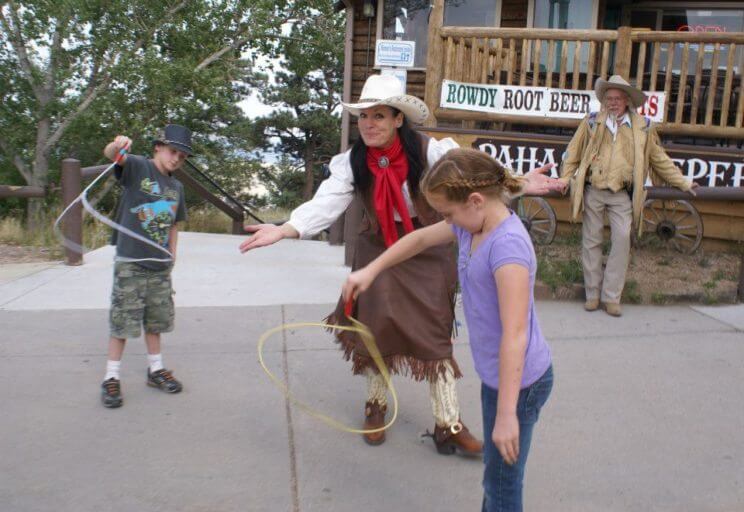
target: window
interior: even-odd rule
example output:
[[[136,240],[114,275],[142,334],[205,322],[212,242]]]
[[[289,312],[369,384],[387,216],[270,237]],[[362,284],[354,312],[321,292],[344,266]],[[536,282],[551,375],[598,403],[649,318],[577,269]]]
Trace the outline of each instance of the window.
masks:
[[[415,68],[425,68],[428,44],[428,27],[431,10],[430,0],[386,0],[380,2],[380,12],[382,29],[378,36],[382,39],[415,41],[416,45],[414,64]]]
[[[533,28],[540,28],[585,29],[592,29],[596,27],[596,23],[598,2],[595,0],[534,0],[534,17]]]
[[[684,32],[716,32],[720,33],[744,31],[744,10],[714,9],[670,9],[662,11],[661,22],[661,30]],[[689,63],[695,63],[698,57],[698,53],[701,49],[704,53],[703,60],[703,69],[709,69],[712,64],[714,44],[690,44]],[[729,50],[727,45],[721,45],[719,64],[719,69],[725,69]],[[678,42],[678,49],[675,53],[672,70],[679,71],[681,67],[681,47],[685,45]],[[736,72],[740,72],[743,54],[740,46],[736,51],[735,64],[734,68]],[[661,58],[662,68],[666,67],[666,47],[662,47]],[[688,63],[688,73],[690,68]]]
[[[499,27],[501,19],[501,0],[445,0],[444,11],[444,26],[466,26]]]
[[[378,38],[387,39],[411,40],[416,42],[416,53],[414,61],[415,68],[425,68],[428,45],[428,33],[429,19],[432,9],[431,0],[380,0],[378,6],[381,29],[378,33]],[[444,25],[455,26],[487,26],[496,27],[500,25],[501,0],[445,0],[444,13]]]
[[[646,28],[652,30],[658,30],[659,18],[660,11],[648,9],[634,9],[630,15],[630,26],[634,28]]]
[[[598,7],[598,0],[533,0],[533,28],[587,29],[593,29],[597,27]],[[573,63],[575,42],[557,42],[555,52],[555,60],[551,63],[547,63],[548,55],[547,49],[541,53],[541,67],[543,71],[549,67],[554,72],[560,70],[560,59],[563,44],[568,44],[567,70],[573,70]],[[580,71],[585,72],[589,49],[587,44],[582,44],[581,59]]]

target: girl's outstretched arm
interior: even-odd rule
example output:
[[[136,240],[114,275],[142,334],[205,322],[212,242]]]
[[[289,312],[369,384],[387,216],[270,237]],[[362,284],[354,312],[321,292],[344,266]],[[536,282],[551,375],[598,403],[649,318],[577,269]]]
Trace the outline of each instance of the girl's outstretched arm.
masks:
[[[497,286],[499,302],[499,313],[503,330],[499,353],[499,376],[497,414],[492,435],[492,440],[507,464],[515,464],[519,456],[519,423],[517,415],[517,403],[521,386],[527,342],[527,329],[529,302],[529,270],[522,265],[511,263],[499,267],[494,273]]]
[[[456,237],[450,225],[443,220],[435,224],[413,231],[400,239],[365,267],[350,274],[343,286],[342,293],[345,300],[351,297],[355,298],[369,287],[380,272],[412,257],[430,247],[455,241]]]

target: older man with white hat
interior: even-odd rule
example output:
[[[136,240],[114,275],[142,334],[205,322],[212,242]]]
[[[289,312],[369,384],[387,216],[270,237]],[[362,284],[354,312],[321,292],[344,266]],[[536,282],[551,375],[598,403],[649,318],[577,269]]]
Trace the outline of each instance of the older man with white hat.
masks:
[[[648,118],[639,115],[636,111],[645,101],[645,94],[618,75],[614,75],[608,80],[598,79],[595,85],[595,93],[603,107],[600,113],[591,113],[583,120],[569,145],[562,165],[561,180],[570,185],[572,215],[575,220],[583,209],[582,244],[582,260],[586,297],[585,310],[595,311],[602,305],[608,314],[619,317],[622,313],[620,302],[629,261],[631,228],[642,230],[642,215],[645,199],[644,185],[648,177],[657,185],[665,183],[685,191],[691,191],[696,185],[687,180],[662,148],[655,127]],[[612,245],[604,272],[602,268],[602,248],[605,211],[609,219]]]

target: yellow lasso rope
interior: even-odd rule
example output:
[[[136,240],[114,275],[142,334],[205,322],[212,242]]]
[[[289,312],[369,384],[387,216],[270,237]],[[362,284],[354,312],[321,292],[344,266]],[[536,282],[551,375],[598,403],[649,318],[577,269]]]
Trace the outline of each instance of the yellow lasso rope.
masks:
[[[352,326],[332,325],[321,323],[302,323],[284,324],[265,332],[260,338],[257,346],[259,362],[264,371],[272,381],[283,393],[289,401],[310,415],[320,420],[333,428],[346,432],[358,434],[369,434],[376,433],[386,430],[395,422],[398,412],[398,398],[389,373],[373,336],[368,327],[350,316],[348,312],[350,309],[347,304],[347,316]],[[265,364],[263,354],[263,348],[266,341],[276,333],[291,329],[303,328],[305,327],[321,327],[327,329],[346,331],[359,333],[360,337],[391,393],[393,402],[393,413],[390,421],[383,426],[375,429],[359,429],[350,427],[316,410],[295,398],[289,391],[287,385],[274,375]]]

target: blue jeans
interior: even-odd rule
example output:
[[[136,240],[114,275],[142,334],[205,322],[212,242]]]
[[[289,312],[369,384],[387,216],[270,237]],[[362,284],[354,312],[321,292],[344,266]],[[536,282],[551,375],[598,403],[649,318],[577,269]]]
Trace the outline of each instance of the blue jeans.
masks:
[[[492,440],[492,436],[497,410],[498,391],[482,384],[481,393],[484,433],[484,461],[485,465],[483,483],[484,492],[482,512],[522,512],[522,495],[524,472],[531,441],[533,427],[537,421],[540,410],[549,397],[553,383],[552,364],[545,373],[532,385],[520,391],[517,404],[517,414],[520,428],[518,461],[513,465],[506,464]]]

